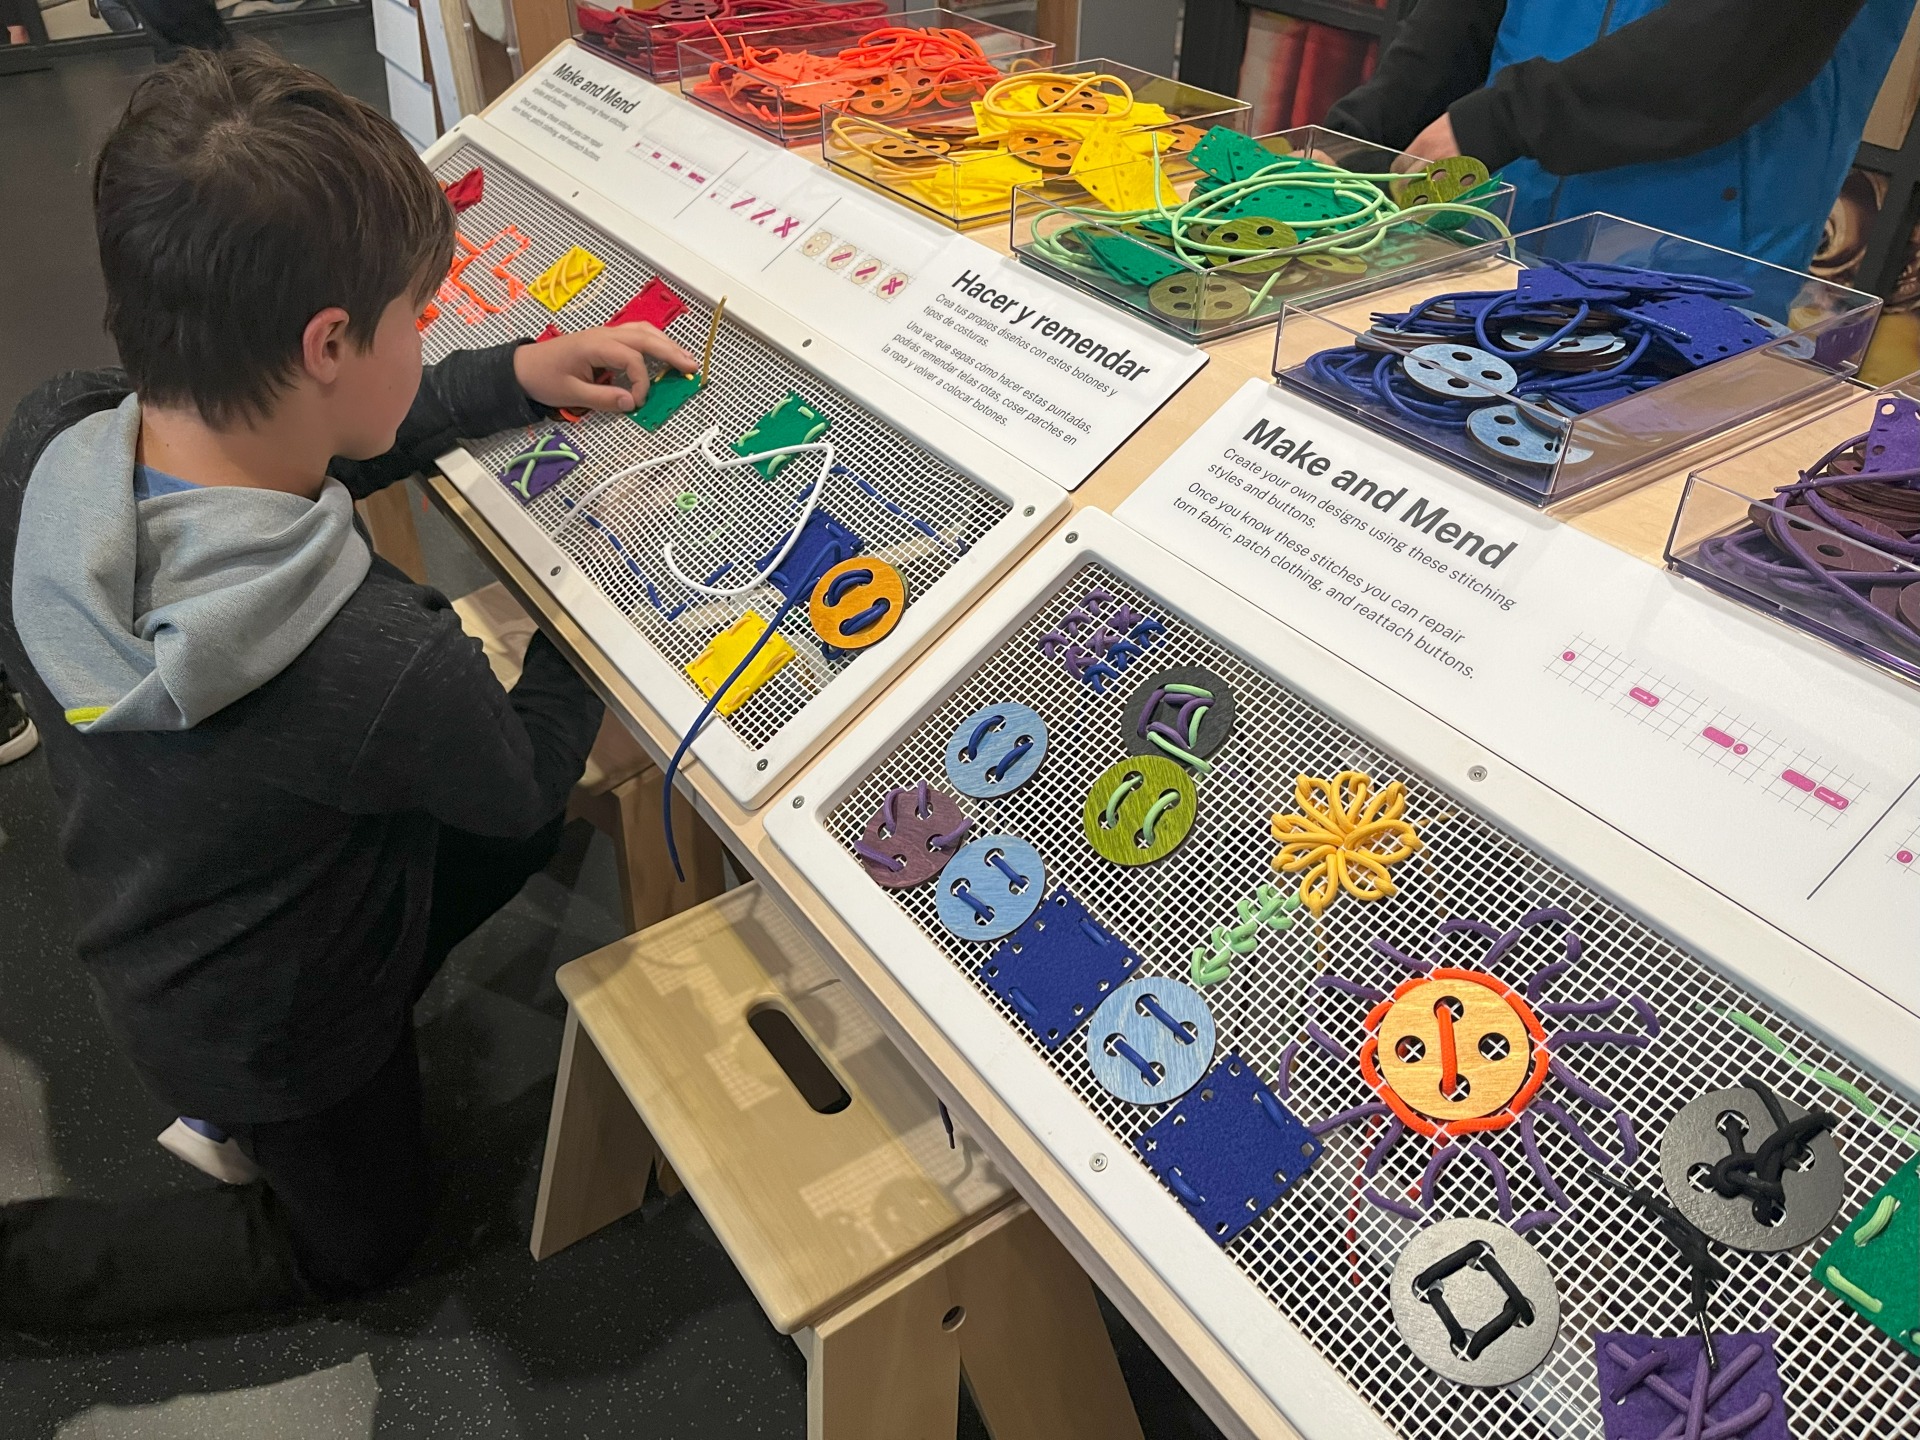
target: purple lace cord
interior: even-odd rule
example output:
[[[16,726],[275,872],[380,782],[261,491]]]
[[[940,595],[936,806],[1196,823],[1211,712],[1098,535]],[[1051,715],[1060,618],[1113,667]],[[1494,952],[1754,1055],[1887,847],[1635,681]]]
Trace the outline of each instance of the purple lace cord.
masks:
[[[1277,1063],[1274,1081],[1272,1088],[1277,1097],[1284,1101],[1291,1100],[1292,1067],[1300,1048],[1300,1041],[1292,1040],[1282,1050]]]
[[[1385,940],[1376,936],[1369,939],[1369,944],[1372,949],[1392,962],[1417,975],[1424,975],[1430,972],[1433,967],[1430,961],[1417,960],[1407,955]]]
[[[1522,1111],[1517,1123],[1524,1155],[1537,1180],[1550,1199],[1564,1209],[1572,1209],[1570,1201],[1554,1179],[1540,1151],[1535,1130],[1534,1119],[1531,1111]]]
[[[1654,1008],[1641,997],[1629,994],[1623,997],[1610,997],[1603,1008],[1612,1009],[1623,1003],[1634,1010],[1643,1028],[1638,1033],[1613,1030],[1567,1031],[1548,1036],[1549,1050],[1575,1044],[1608,1044],[1628,1048],[1646,1048],[1661,1032],[1661,1022]],[[1563,1006],[1544,1004],[1539,1008],[1549,1016],[1564,1013],[1598,1013],[1584,1007],[1599,1006],[1601,1002],[1571,1002]]]
[[[854,840],[852,847],[856,854],[866,861],[895,873],[905,868],[905,862],[899,858],[885,854],[867,845],[862,840]]]
[[[958,846],[972,830],[975,822],[969,818],[960,826],[947,834],[930,838],[928,844],[930,848],[942,851],[950,850]],[[922,811],[923,819],[927,812]]]
[[[1321,1136],[1357,1120],[1388,1113],[1388,1108],[1383,1102],[1368,1102],[1309,1125],[1308,1130],[1315,1136]]]
[[[1658,1372],[1668,1363],[1669,1354],[1657,1347],[1638,1358],[1616,1341],[1608,1342],[1608,1357],[1625,1368],[1614,1394],[1605,1398],[1619,1405],[1633,1390],[1643,1385],[1677,1414],[1656,1440],[1736,1440],[1771,1414],[1777,1398],[1770,1393],[1761,1393],[1738,1415],[1716,1419],[1710,1418],[1709,1409],[1726,1395],[1761,1358],[1765,1343],[1757,1339],[1722,1364],[1716,1373],[1709,1366],[1704,1348],[1698,1356],[1690,1394],[1683,1394]]]
[[[1611,1167],[1621,1163],[1620,1158],[1609,1154],[1582,1126],[1554,1102],[1543,1097],[1536,1097],[1532,1108],[1556,1122],[1581,1149],[1600,1164]]]
[[[1304,1020],[1304,1027],[1309,1037],[1336,1059],[1343,1061],[1350,1061],[1354,1058],[1352,1054],[1337,1043],[1316,1021],[1309,1017]]]
[[[1410,1205],[1387,1196],[1372,1186],[1362,1191],[1362,1197],[1377,1207],[1406,1219],[1417,1223],[1425,1220],[1422,1212]]]
[[[1479,1161],[1487,1171],[1495,1189],[1498,1207],[1503,1220],[1511,1220],[1513,1213],[1511,1192],[1504,1167],[1491,1149],[1480,1143],[1452,1142],[1437,1150],[1424,1169],[1420,1183],[1421,1207],[1428,1210],[1432,1208],[1438,1182],[1446,1170],[1459,1155],[1466,1154]]]
[[[1314,976],[1312,983],[1320,988],[1333,990],[1375,1004],[1386,997],[1384,993],[1376,989],[1328,972],[1323,972]]]
[[[1401,1141],[1409,1132],[1403,1121],[1396,1116],[1370,1151],[1363,1167],[1363,1175],[1368,1178],[1375,1176],[1381,1167]]]
[[[1550,1209],[1542,1209],[1527,1213],[1513,1220],[1510,1227],[1516,1234],[1525,1234],[1535,1229],[1559,1223],[1563,1216],[1557,1211]]]

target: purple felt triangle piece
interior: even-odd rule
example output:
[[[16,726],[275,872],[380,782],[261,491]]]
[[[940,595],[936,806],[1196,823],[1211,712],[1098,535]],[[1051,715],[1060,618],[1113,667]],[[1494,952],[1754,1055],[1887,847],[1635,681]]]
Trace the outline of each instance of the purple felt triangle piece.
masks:
[[[1901,394],[1885,393],[1875,397],[1874,416],[1868,433],[1861,473],[1876,474],[1920,469],[1920,403]]]

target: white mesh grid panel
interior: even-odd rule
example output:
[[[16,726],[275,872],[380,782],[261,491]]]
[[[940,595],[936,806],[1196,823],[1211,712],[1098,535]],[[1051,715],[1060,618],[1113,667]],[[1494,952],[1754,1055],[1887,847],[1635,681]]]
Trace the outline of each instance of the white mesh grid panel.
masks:
[[[1272,934],[1205,993],[1219,1026],[1218,1055],[1237,1048],[1269,1082],[1289,1041],[1301,1041],[1289,1104],[1306,1121],[1320,1120],[1372,1099],[1354,1063],[1337,1061],[1304,1037],[1301,1009],[1322,970],[1389,992],[1405,974],[1368,948],[1375,935],[1422,957],[1440,920],[1473,914],[1503,929],[1544,904],[1570,910],[1586,945],[1583,957],[1547,988],[1544,999],[1579,1001],[1632,992],[1657,1010],[1662,1029],[1646,1049],[1580,1044],[1556,1051],[1586,1083],[1625,1105],[1641,1139],[1638,1159],[1613,1173],[1660,1194],[1656,1142],[1669,1117],[1696,1094],[1754,1077],[1803,1106],[1832,1110],[1848,1177],[1844,1224],[1908,1154],[1904,1145],[1715,1012],[1736,1009],[1761,1021],[1801,1056],[1859,1086],[1894,1124],[1920,1129],[1920,1110],[1711,967],[1671,943],[1222,643],[1182,621],[1143,588],[1101,566],[1088,566],[1056,590],[825,818],[828,830],[848,848],[891,788],[926,780],[957,798],[982,833],[1022,835],[1044,856],[1048,887],[1063,886],[1146,960],[1140,973],[1187,978],[1190,950],[1263,881],[1289,882],[1272,870],[1271,815],[1292,809],[1295,777],[1351,769],[1406,782],[1423,849],[1394,871],[1400,894],[1377,904],[1338,900],[1318,923],[1301,910],[1291,933]],[[1357,1175],[1382,1122],[1362,1121],[1331,1133],[1318,1165],[1226,1250],[1232,1261],[1404,1440],[1602,1438],[1591,1341],[1594,1330],[1692,1334],[1684,1267],[1647,1221],[1595,1178],[1580,1147],[1554,1123],[1539,1125],[1540,1149],[1569,1202],[1560,1221],[1530,1235],[1554,1273],[1565,1314],[1551,1358],[1530,1378],[1499,1391],[1470,1391],[1428,1371],[1397,1337],[1387,1294],[1392,1265],[1417,1227],[1360,1199]],[[1808,1247],[1771,1258],[1720,1252],[1731,1273],[1712,1311],[1719,1332],[1776,1330],[1789,1426],[1803,1440],[1920,1435],[1920,1365],[1812,1281],[1809,1269],[1832,1232]],[[1189,839],[1161,863],[1124,870],[1098,857],[1081,832],[1081,806],[1096,775],[1125,754],[1123,708],[1138,683],[1162,666],[1200,663],[1228,681],[1239,707],[1234,732],[1199,782],[1199,816]],[[963,719],[999,701],[1032,705],[1048,722],[1049,751],[1036,777],[1010,796],[985,802],[958,796],[944,776],[943,749]],[[1092,1078],[1081,1034],[1050,1055],[976,974],[991,946],[959,941],[939,921],[931,883],[889,895],[1120,1141],[1125,1163],[1141,1164],[1129,1141],[1166,1110],[1120,1102]],[[1035,646],[1095,585],[1165,622],[1165,633],[1100,695]],[[1486,1170],[1462,1158],[1442,1178],[1430,1217],[1499,1218]],[[1506,1167],[1516,1215],[1551,1206],[1511,1127],[1482,1137]],[[1560,953],[1556,930],[1536,930],[1493,968],[1516,987]],[[1408,1198],[1433,1150],[1410,1134],[1376,1179],[1385,1194]],[[1337,1040],[1357,1044],[1366,1002],[1327,995],[1314,1003]],[[1618,1138],[1604,1118],[1550,1079],[1544,1092],[1612,1149]],[[1638,1028],[1628,1020],[1541,1017],[1550,1036],[1576,1028]],[[1456,936],[1439,952],[1450,963],[1476,965],[1487,943]]]
[[[672,453],[717,425],[719,454],[792,391],[827,415],[840,473],[830,477],[820,506],[901,572],[910,604],[1009,512],[1005,501],[914,443],[852,398],[731,319],[722,320],[706,388],[652,434],[621,414],[601,413],[560,429],[587,460],[527,508],[531,517],[632,622],[649,643],[678,668],[699,654],[715,633],[750,609],[769,619],[782,598],[770,585],[726,601],[705,598],[676,582],[661,555],[668,542],[682,571],[705,582],[722,563],[733,568],[714,584],[736,585],[755,573],[788,532],[819,460],[800,454],[770,482],[749,467],[718,473],[700,461],[683,461],[616,486],[583,511],[569,504],[605,477],[652,456]],[[429,363],[452,351],[538,335],[550,320],[571,333],[604,322],[658,274],[689,306],[667,332],[696,356],[703,350],[712,312],[700,297],[470,142],[452,148],[434,168],[443,182],[481,166],[485,175],[483,200],[458,216],[460,233],[480,245],[512,225],[530,243],[509,268],[522,282],[532,280],[575,244],[601,258],[607,267],[556,315],[531,296],[472,325],[445,304],[423,337]],[[762,748],[849,662],[826,657],[801,604],[782,627],[798,656],[732,715],[713,717],[752,750]],[[547,426],[506,433],[467,447],[483,468],[493,474]],[[469,266],[465,278],[491,300],[507,293],[488,268],[518,244],[514,240]],[[685,512],[674,501],[685,492],[697,499]]]

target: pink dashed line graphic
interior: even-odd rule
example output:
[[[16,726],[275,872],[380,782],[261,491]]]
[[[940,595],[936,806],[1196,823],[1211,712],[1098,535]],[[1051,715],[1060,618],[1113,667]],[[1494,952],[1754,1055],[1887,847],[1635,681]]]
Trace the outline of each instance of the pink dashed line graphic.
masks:
[[[1838,774],[1829,762],[1708,699],[1583,635],[1550,657],[1545,667],[1596,701],[1728,773],[1759,786],[1800,813],[1832,825],[1867,792],[1867,786],[1852,775]],[[1920,852],[1919,834],[1905,848]]]

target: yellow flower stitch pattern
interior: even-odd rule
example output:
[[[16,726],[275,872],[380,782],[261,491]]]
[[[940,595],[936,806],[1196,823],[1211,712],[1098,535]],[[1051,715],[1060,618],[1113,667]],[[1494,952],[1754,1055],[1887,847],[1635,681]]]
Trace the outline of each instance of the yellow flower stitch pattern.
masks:
[[[1295,796],[1299,813],[1274,815],[1271,835],[1282,844],[1272,863],[1276,869],[1289,874],[1303,873],[1298,892],[1301,903],[1317,918],[1343,891],[1360,901],[1374,901],[1397,892],[1388,870],[1421,847],[1412,823],[1404,819],[1406,796],[1404,785],[1396,780],[1375,792],[1372,779],[1362,772],[1344,771],[1329,780],[1310,776],[1297,777]]]

